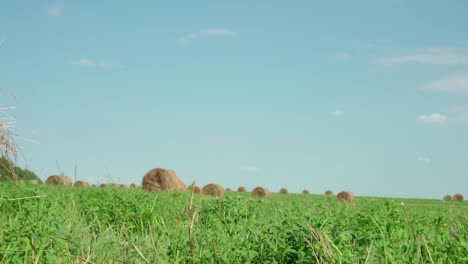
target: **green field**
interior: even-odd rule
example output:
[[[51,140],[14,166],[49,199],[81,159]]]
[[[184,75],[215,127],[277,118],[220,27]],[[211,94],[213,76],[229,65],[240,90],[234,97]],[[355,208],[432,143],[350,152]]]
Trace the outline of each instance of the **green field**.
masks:
[[[353,203],[339,203],[334,196],[292,194],[284,195],[274,193],[270,199],[254,199],[247,193],[228,192],[222,199],[195,194],[191,203],[191,192],[177,193],[149,193],[142,190],[58,187],[2,184],[0,188],[0,263],[340,263],[468,263],[468,204],[464,202],[445,202],[438,200],[392,199],[357,197]]]

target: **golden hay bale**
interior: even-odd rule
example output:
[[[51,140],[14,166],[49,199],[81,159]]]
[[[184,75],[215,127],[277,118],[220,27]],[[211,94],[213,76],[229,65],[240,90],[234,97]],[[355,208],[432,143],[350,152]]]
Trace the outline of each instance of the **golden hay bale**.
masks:
[[[288,190],[285,188],[281,188],[280,191],[281,194],[288,194]]]
[[[63,185],[70,186],[72,186],[72,182],[71,178],[67,177],[69,176],[62,176],[64,175],[58,177],[62,178],[61,179],[63,183]]]
[[[182,181],[177,175],[175,171],[165,169],[161,168],[155,168],[146,173],[143,178],[142,183],[142,189],[152,192],[163,191],[182,191],[186,189],[185,185]]]
[[[225,191],[227,192],[231,192],[233,190],[230,188],[226,188]]]
[[[453,196],[453,200],[456,201],[464,201],[464,198],[462,194],[458,193],[454,195]]]
[[[326,190],[325,193],[325,195],[333,195],[333,191],[329,190]]]
[[[452,196],[447,194],[447,196],[446,194],[443,198],[444,201],[449,201],[453,199]]]
[[[91,186],[87,183],[88,182],[83,181],[77,181],[74,183],[74,187],[82,187],[86,188]]]
[[[225,191],[222,185],[211,183],[206,185],[202,188],[202,193],[206,195],[209,195],[221,197],[225,195],[224,194]]]
[[[130,186],[131,189],[137,189],[138,188],[137,184],[133,183],[131,183]]]
[[[71,180],[68,176],[63,176],[53,175],[48,177],[45,183],[48,185],[64,185],[68,186],[72,185],[72,181]]]
[[[129,189],[129,186],[126,184],[118,184],[118,187],[121,188],[125,189]]]
[[[255,187],[257,188],[253,189],[252,194],[253,197],[264,198],[269,198],[271,195],[270,191],[266,188],[262,187]]]
[[[99,187],[102,188],[107,188],[108,186],[108,184],[100,184]]]
[[[352,201],[354,198],[353,194],[351,192],[347,191],[341,191],[341,192],[337,194],[337,197],[338,201]]]
[[[247,191],[246,187],[241,186],[241,187],[238,188],[238,192],[246,192]]]
[[[191,185],[187,187],[187,190],[191,192],[193,191],[195,194],[199,194],[203,192],[202,191],[200,187],[192,185]]]
[[[305,189],[304,189],[302,193],[303,194],[310,194],[309,190]]]

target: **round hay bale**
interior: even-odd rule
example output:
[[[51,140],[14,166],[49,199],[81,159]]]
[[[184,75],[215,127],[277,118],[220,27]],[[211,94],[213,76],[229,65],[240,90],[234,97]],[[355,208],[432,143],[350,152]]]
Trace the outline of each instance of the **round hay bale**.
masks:
[[[246,187],[242,186],[238,188],[238,192],[247,192],[247,191]]]
[[[108,186],[108,184],[100,184],[99,187],[102,188],[107,188]]]
[[[59,176],[63,183],[63,185],[70,186],[72,186],[72,182],[71,178],[67,177],[69,176],[65,176],[61,175],[63,176]]]
[[[224,193],[225,191],[222,185],[211,183],[206,185],[202,188],[202,193],[206,195],[216,196],[220,197],[224,196]]]
[[[354,198],[353,194],[351,192],[347,191],[341,191],[341,192],[337,194],[337,197],[338,201],[342,202],[343,201],[352,201]]]
[[[161,168],[156,168],[147,172],[144,176],[142,182],[142,189],[152,192],[163,191],[184,191],[186,188],[185,184],[182,181],[177,175],[175,171],[165,169]]]
[[[252,192],[252,196],[258,198],[269,198],[271,195],[270,191],[266,188],[262,187],[256,187]]]
[[[288,190],[285,188],[281,188],[280,191],[281,194],[288,194]]]
[[[121,188],[125,189],[129,189],[129,186],[126,184],[118,184],[118,187]]]
[[[138,188],[137,184],[133,183],[131,183],[130,186],[131,189],[137,189]]]
[[[47,178],[46,183],[48,185],[63,185],[68,186],[72,185],[72,181],[71,180],[68,176],[64,176],[52,175]]]
[[[462,194],[458,193],[454,195],[453,196],[453,200],[456,201],[464,201],[464,198]]]
[[[191,192],[193,191],[193,193],[198,194],[202,193],[202,191],[200,187],[192,185],[191,185],[186,189]]]
[[[447,196],[446,194],[443,198],[444,201],[451,201],[453,199],[452,196],[447,194]]]
[[[309,190],[305,189],[302,191],[302,194],[310,194]]]
[[[77,181],[74,183],[74,187],[82,187],[86,188],[91,186],[87,183],[88,182],[83,181]]]
[[[333,195],[333,191],[331,190],[326,190],[325,193],[325,195]]]
[[[227,192],[231,192],[233,190],[230,188],[226,188],[225,191]]]

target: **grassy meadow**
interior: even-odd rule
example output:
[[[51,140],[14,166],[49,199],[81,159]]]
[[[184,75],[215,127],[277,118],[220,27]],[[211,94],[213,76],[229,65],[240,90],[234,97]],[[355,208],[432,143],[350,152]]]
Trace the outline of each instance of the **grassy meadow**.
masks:
[[[150,193],[138,189],[100,188],[77,188],[58,186],[0,184],[0,263],[458,263],[468,263],[468,204],[464,202],[444,202],[439,200],[395,199],[356,197],[352,203],[338,203],[335,196],[273,193],[269,199],[254,199],[247,193],[228,192],[222,199],[196,194],[171,192]]]

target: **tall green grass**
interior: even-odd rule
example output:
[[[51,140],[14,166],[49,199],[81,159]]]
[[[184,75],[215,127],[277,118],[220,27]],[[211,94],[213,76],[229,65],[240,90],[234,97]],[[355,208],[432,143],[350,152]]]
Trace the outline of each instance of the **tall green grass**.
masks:
[[[228,192],[224,198],[217,199],[196,194],[191,202],[191,193],[149,193],[139,190],[109,188],[105,189],[95,188],[79,189],[75,188],[25,185],[17,186],[6,184],[0,186],[0,263],[221,263],[438,263],[468,263],[468,229],[467,225],[468,207],[466,202],[445,202],[433,200],[416,200],[367,198],[357,197],[353,203],[338,203],[333,196],[292,194],[284,195],[275,194],[269,199],[253,199],[246,193]]]

